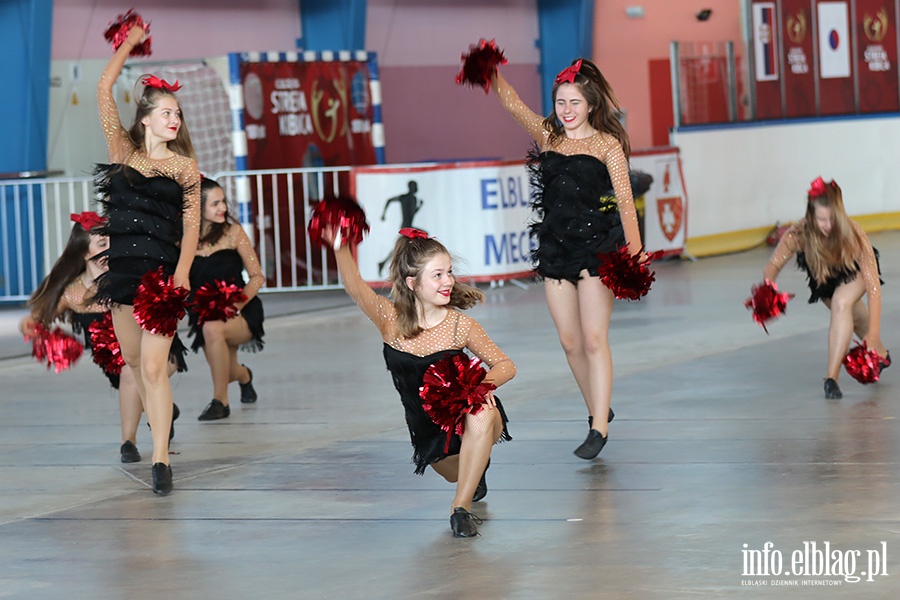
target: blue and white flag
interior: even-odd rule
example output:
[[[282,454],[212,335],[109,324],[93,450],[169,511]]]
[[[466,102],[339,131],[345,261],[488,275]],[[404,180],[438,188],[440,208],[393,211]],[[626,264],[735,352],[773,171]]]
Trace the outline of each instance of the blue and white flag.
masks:
[[[850,77],[851,73],[848,3],[843,1],[821,2],[817,5],[818,29],[819,63],[820,76],[822,79]]]

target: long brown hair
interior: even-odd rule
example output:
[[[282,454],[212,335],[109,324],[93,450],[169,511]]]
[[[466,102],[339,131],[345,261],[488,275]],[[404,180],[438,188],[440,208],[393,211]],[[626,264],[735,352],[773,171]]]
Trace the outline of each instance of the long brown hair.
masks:
[[[162,88],[153,87],[142,83],[144,78],[142,75],[137,85],[144,87],[139,96],[136,92],[137,108],[132,125],[127,132],[133,144],[139,148],[144,148],[146,128],[142,122],[143,118],[147,116],[156,108],[163,97],[170,97],[176,101],[181,119],[181,124],[175,139],[167,143],[168,148],[178,154],[196,160],[197,158],[190,136],[186,118],[182,106],[173,92]]]
[[[411,238],[400,235],[395,244],[390,268],[391,296],[396,309],[398,333],[405,338],[411,338],[424,331],[419,325],[419,317],[415,292],[406,283],[406,277],[413,277],[418,283],[425,267],[432,258],[439,255],[451,256],[446,247],[434,238]],[[484,292],[472,286],[455,281],[451,293],[449,305],[460,309],[466,309],[485,300]]]
[[[221,223],[210,223],[209,228],[206,234],[200,236],[199,243],[206,246],[212,246],[218,242],[226,233],[232,224],[236,222],[228,210],[227,198],[226,205],[225,221]],[[205,214],[206,202],[210,192],[221,187],[216,181],[202,176],[201,181],[201,234],[202,230],[203,215]]]
[[[68,284],[74,279],[84,273],[86,269],[86,261],[85,256],[89,249],[90,241],[90,233],[83,228],[81,224],[75,223],[72,229],[64,250],[51,269],[49,273],[31,295],[27,303],[35,317],[44,324],[48,324],[54,320],[59,302]]]
[[[858,269],[858,260],[863,256],[863,241],[858,234],[845,210],[840,187],[833,180],[825,185],[824,193],[816,195],[809,195],[806,213],[800,229],[801,240],[807,265],[816,280],[823,282],[836,272],[845,271],[850,272]],[[816,224],[815,210],[818,205],[830,209],[832,218],[832,228],[827,236],[822,234]]]
[[[622,147],[626,158],[630,156],[631,147],[628,135],[618,117],[616,113],[622,111],[611,86],[596,65],[590,59],[574,59],[570,65],[574,65],[580,60],[582,64],[574,80],[574,85],[578,87],[589,106],[588,122],[597,131],[610,134],[618,140]],[[550,132],[548,142],[552,146],[565,136],[564,129],[556,115],[555,105],[558,89],[564,83],[556,83],[552,90],[552,103],[550,113],[543,122],[544,129]]]

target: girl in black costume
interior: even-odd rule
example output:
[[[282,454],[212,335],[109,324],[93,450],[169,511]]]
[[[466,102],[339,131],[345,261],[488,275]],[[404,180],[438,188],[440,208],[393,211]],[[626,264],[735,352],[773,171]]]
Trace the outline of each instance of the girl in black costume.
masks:
[[[455,537],[471,537],[478,534],[476,524],[481,521],[469,512],[472,502],[482,499],[487,493],[485,474],[493,444],[502,439],[511,439],[506,429],[507,420],[502,406],[492,393],[488,393],[485,409],[475,414],[466,414],[464,432],[461,436],[453,435],[446,452],[447,434],[433,422],[423,408],[419,390],[428,367],[443,358],[469,350],[490,368],[483,381],[499,386],[515,376],[516,366],[494,343],[475,320],[456,309],[466,309],[482,301],[485,294],[476,288],[455,281],[449,253],[442,244],[419,230],[403,229],[395,245],[390,270],[393,301],[378,295],[363,281],[348,246],[341,247],[335,254],[345,290],[382,334],[384,359],[403,403],[414,452],[415,473],[423,475],[428,465],[448,481],[458,483],[451,507],[451,529]],[[322,238],[333,244],[334,234],[326,229]]]
[[[75,222],[64,250],[50,271],[29,299],[30,314],[20,321],[20,331],[27,336],[33,336],[35,327],[39,323],[47,328],[58,319],[70,322],[75,330],[84,334],[86,347],[92,348],[91,337],[88,330],[91,324],[104,318],[108,311],[92,300],[96,290],[95,280],[106,270],[106,257],[99,257],[108,247],[108,237],[98,232],[105,221],[93,211],[70,215]],[[140,462],[141,457],[136,445],[137,430],[143,410],[139,391],[131,371],[126,364],[119,375],[104,372],[112,387],[118,390],[122,435],[119,458],[124,463]],[[170,357],[169,373],[187,370],[184,358],[187,349],[176,338]],[[170,428],[170,439],[174,434],[174,429]]]
[[[830,312],[827,367],[824,382],[824,394],[827,399],[840,399],[842,395],[838,382],[842,361],[847,353],[854,333],[878,354],[881,369],[891,365],[891,359],[880,338],[880,327],[882,303],[877,251],[873,248],[863,229],[847,215],[843,202],[841,189],[833,180],[826,184],[820,177],[813,181],[808,192],[805,216],[784,233],[764,270],[763,277],[773,283],[786,262],[796,253],[798,267],[806,272],[811,295],[808,302],[813,303],[821,299]],[[867,305],[863,301],[863,296],[867,297]]]
[[[192,348],[195,352],[203,348],[213,380],[213,399],[198,418],[202,421],[222,419],[230,415],[228,384],[233,381],[239,381],[242,403],[254,403],[258,398],[252,384],[252,373],[249,368],[238,363],[237,354],[239,347],[256,352],[263,347],[263,305],[257,293],[265,280],[261,266],[246,232],[229,214],[224,190],[214,180],[203,178],[201,184],[202,209],[201,232],[197,253],[191,268],[191,287],[195,291],[205,284],[219,281],[240,286],[247,300],[235,306],[239,313],[226,321],[208,321],[200,325],[197,312],[193,308],[189,315],[191,329],[189,335],[195,336]],[[249,281],[245,284],[242,273],[243,269],[249,274]]]
[[[585,442],[574,451],[582,459],[592,459],[602,450],[608,438],[608,423],[614,416],[610,403],[613,373],[608,334],[614,295],[597,277],[601,252],[611,252],[626,245],[633,256],[641,251],[642,246],[629,178],[628,159],[630,152],[628,137],[615,112],[619,107],[611,88],[597,67],[587,59],[578,59],[557,76],[552,92],[554,111],[546,118],[537,115],[524,104],[510,84],[497,71],[492,80],[492,88],[504,107],[534,139],[541,153],[529,157],[533,185],[536,191],[532,204],[536,214],[530,231],[539,245],[533,254],[535,270],[544,281],[547,303],[568,362],[588,409],[589,432]]]
[[[104,69],[98,84],[98,97],[100,120],[108,145],[111,165],[99,165],[96,184],[109,220],[106,230],[110,240],[108,255],[109,271],[99,280],[97,300],[110,304],[116,333],[125,360],[135,377],[151,427],[153,439],[152,473],[154,494],[166,495],[173,490],[167,435],[173,417],[173,401],[166,366],[173,337],[142,329],[134,314],[134,296],[143,276],[160,268],[166,276],[173,276],[174,286],[190,290],[189,275],[199,236],[200,208],[200,177],[192,146],[179,103],[174,95],[179,86],[151,76],[142,79],[143,91],[136,95],[137,109],[132,126],[127,130],[121,123],[112,92],[113,85],[133,47],[143,41],[145,30],[135,25]]]

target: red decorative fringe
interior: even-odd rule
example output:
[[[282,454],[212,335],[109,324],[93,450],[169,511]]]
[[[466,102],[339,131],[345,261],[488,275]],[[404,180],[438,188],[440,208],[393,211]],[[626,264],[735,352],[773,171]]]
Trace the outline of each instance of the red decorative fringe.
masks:
[[[308,225],[308,232],[312,243],[321,247],[325,245],[322,238],[322,234],[325,228],[329,226],[335,230],[337,237],[335,243],[343,246],[348,244],[357,245],[362,241],[364,235],[368,233],[370,228],[367,222],[365,212],[353,198],[347,197],[323,199],[315,206]]]
[[[642,262],[643,249],[633,256],[627,246],[623,246],[614,252],[600,253],[601,263],[599,269],[599,276],[601,280],[614,294],[617,299],[638,300],[649,292],[651,285],[655,279],[655,272],[650,270],[650,262],[661,256],[661,252],[653,252]]]
[[[57,328],[49,332],[42,324],[38,323],[34,328],[34,336],[26,336],[25,341],[32,341],[32,355],[38,362],[46,363],[48,369],[52,366],[57,374],[66,370],[76,363],[83,353],[83,344],[61,329]]]
[[[855,346],[847,355],[843,360],[843,364],[847,373],[857,381],[862,384],[867,384],[876,382],[879,380],[882,367],[882,362],[876,351],[868,349],[864,341]]]
[[[794,297],[793,293],[779,292],[776,284],[767,279],[762,283],[751,287],[751,296],[744,302],[744,306],[751,310],[753,319],[763,327],[764,331],[768,334],[766,323],[784,314],[786,310],[787,302]]]
[[[456,77],[456,84],[465,85],[473,88],[482,87],[486,94],[489,93],[492,77],[497,70],[498,66],[507,64],[508,62],[503,53],[497,46],[494,40],[481,39],[477,44],[470,45],[469,51],[461,56],[463,63],[461,70]]]
[[[143,276],[134,298],[134,312],[135,318],[142,328],[150,333],[171,336],[176,332],[179,321],[186,314],[185,303],[188,292],[184,287],[174,288],[173,277],[165,275],[163,268],[159,267],[156,271],[150,271]]]
[[[132,8],[124,14],[118,15],[115,20],[111,21],[104,33],[104,37],[106,41],[112,44],[115,52],[126,40],[131,29],[136,26],[145,29],[147,35],[142,43],[135,45],[128,56],[151,56],[151,38],[149,35],[149,22],[145,22]]]
[[[239,313],[236,304],[247,302],[247,298],[240,287],[233,283],[229,284],[218,279],[204,284],[195,292],[192,301],[188,304],[196,314],[200,325],[212,321],[226,321]]]
[[[483,407],[487,393],[497,388],[494,384],[482,382],[487,372],[481,367],[481,361],[476,357],[470,358],[457,354],[445,358],[431,365],[425,373],[419,392],[423,408],[435,424],[448,433],[444,451],[448,451],[452,434],[463,435],[466,414],[477,414]]]
[[[90,324],[89,331],[91,342],[93,362],[99,366],[107,373],[118,376],[125,365],[120,346],[115,334],[111,314],[107,312],[103,318]]]

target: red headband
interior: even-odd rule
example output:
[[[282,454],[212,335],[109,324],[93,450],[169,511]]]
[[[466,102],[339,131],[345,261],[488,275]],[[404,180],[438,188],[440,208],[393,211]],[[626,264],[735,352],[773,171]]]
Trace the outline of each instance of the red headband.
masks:
[[[159,89],[164,89],[173,93],[179,91],[182,86],[178,84],[177,78],[174,84],[170,84],[164,80],[152,75],[149,75],[144,77],[141,81],[143,85]]]
[[[556,77],[555,84],[559,84],[565,82],[574,83],[576,75],[579,73],[582,65],[582,59],[578,59],[576,63],[562,70]]]
[[[106,219],[95,212],[89,211],[79,213],[71,213],[70,217],[71,221],[80,224],[85,231],[88,232],[95,227],[98,227],[106,224]]]
[[[399,234],[406,237],[410,239],[427,239],[429,238],[428,234],[424,231],[416,228],[403,228],[399,230]]]

